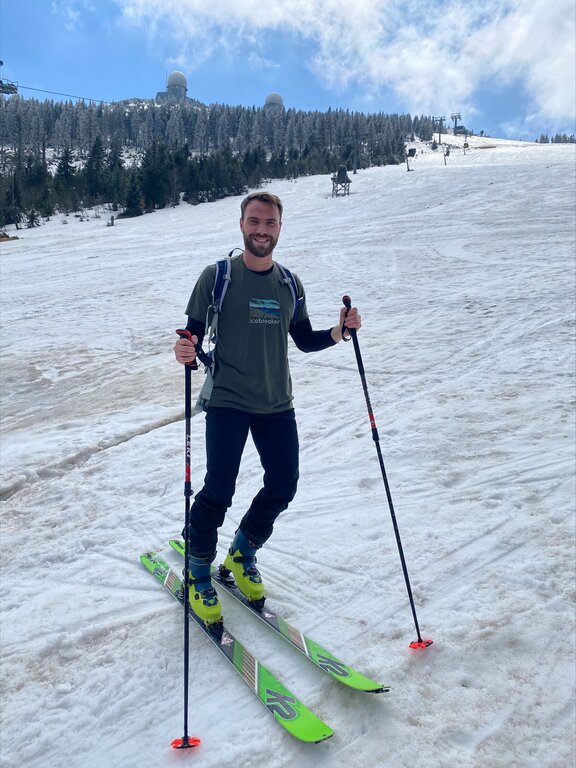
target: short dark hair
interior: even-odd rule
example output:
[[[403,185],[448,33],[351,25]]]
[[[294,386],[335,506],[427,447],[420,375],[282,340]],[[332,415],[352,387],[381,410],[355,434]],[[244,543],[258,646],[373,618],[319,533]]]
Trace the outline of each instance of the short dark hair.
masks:
[[[241,204],[241,218],[244,218],[245,210],[249,203],[254,201],[258,201],[273,205],[274,205],[279,209],[280,220],[282,219],[283,209],[283,204],[279,197],[269,192],[253,192],[244,198]]]

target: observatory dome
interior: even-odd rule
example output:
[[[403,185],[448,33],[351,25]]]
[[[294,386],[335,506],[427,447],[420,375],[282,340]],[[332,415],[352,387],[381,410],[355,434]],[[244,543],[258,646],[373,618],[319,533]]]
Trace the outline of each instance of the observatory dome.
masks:
[[[284,106],[282,96],[275,92],[271,92],[266,96],[265,102],[265,106],[272,105]]]
[[[184,74],[178,71],[173,71],[168,77],[168,86],[179,86],[183,87],[187,89],[187,80]]]

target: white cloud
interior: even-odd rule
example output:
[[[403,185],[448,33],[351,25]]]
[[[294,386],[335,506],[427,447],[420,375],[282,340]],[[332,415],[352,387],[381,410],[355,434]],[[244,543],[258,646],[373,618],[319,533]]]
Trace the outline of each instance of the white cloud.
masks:
[[[247,58],[250,65],[254,69],[278,69],[282,66],[277,62],[268,58],[264,58],[260,56],[254,52],[250,52]]]
[[[504,82],[521,81],[531,97],[535,120],[545,117],[552,120],[575,119],[576,83],[576,58],[574,8],[572,0],[555,0],[554,4],[546,0],[519,0],[517,8],[497,25],[488,25],[475,33],[472,43],[472,54],[476,60],[484,58],[486,75]]]
[[[64,27],[68,32],[73,33],[77,30],[81,22],[82,13],[93,11],[94,8],[90,0],[54,0],[51,5],[51,13],[62,18]]]
[[[386,88],[394,89],[412,113],[448,111],[455,106],[475,113],[474,93],[486,81],[505,86],[519,81],[532,100],[531,109],[534,119],[543,116],[560,121],[575,120],[575,26],[573,0],[426,0],[288,0],[263,3],[259,0],[118,0],[128,22],[148,29],[151,35],[170,35],[181,44],[181,54],[192,66],[205,60],[215,51],[247,50],[246,57],[271,59],[262,43],[268,30],[294,34],[310,42],[313,52],[308,64],[317,79],[325,86],[339,91],[352,85],[363,90],[367,100]]]

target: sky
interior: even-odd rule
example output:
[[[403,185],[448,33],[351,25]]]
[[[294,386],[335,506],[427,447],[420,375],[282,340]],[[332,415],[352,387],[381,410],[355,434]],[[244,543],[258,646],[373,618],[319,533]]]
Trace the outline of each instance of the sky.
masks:
[[[542,134],[576,133],[576,7],[573,0],[341,0],[287,0],[265,3],[255,0],[9,0],[0,0],[0,53],[2,77],[18,83],[23,98],[67,98],[63,94],[103,101],[153,97],[165,88],[167,74],[177,69],[187,76],[189,96],[208,104],[262,105],[268,93],[279,92],[286,107],[307,110],[348,109],[352,111],[422,114],[438,117],[460,113],[465,127],[494,137],[533,140]]]

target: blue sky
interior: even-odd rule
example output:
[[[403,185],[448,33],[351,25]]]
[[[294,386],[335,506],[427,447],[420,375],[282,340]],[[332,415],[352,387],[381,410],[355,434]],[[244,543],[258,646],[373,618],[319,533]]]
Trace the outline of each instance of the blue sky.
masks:
[[[167,72],[180,69],[188,78],[188,95],[206,103],[261,105],[270,91],[280,92],[286,107],[324,111],[330,107],[371,112],[447,115],[460,111],[465,126],[497,137],[533,140],[543,133],[575,133],[576,69],[575,59],[576,13],[574,0],[23,0],[21,0],[0,0],[0,57],[4,62],[2,77],[18,82],[24,98],[61,98],[44,90],[106,101],[135,97],[147,98],[164,89]]]

